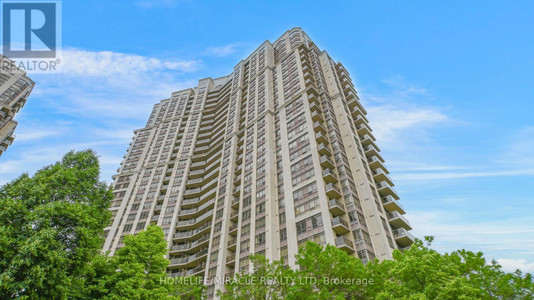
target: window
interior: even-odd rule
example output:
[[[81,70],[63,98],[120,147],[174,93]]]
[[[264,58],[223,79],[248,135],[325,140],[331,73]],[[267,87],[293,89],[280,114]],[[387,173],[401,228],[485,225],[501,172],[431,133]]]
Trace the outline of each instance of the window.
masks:
[[[305,232],[306,232],[306,220],[302,220],[304,221],[301,221],[297,223],[296,222],[297,235],[299,235]]]

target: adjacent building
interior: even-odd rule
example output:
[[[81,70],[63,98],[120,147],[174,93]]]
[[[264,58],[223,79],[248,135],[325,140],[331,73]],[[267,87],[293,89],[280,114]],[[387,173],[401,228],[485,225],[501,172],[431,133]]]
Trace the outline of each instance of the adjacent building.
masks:
[[[366,113],[346,69],[322,50],[299,27],[288,31],[273,43],[266,41],[248,57],[237,64],[229,76],[201,79],[196,87],[175,92],[168,98],[155,105],[145,127],[134,131],[133,139],[114,180],[115,196],[112,204],[113,222],[108,228],[104,249],[113,252],[122,246],[123,236],[141,231],[152,222],[164,229],[169,246],[170,276],[198,275],[210,278],[224,278],[239,272],[250,272],[249,254],[262,254],[273,260],[284,259],[288,265],[295,266],[295,256],[299,247],[309,240],[322,244],[332,244],[365,262],[375,258],[391,259],[393,250],[409,247],[413,240],[405,213],[367,120]],[[207,295],[211,297],[220,284],[210,284]]]
[[[14,140],[15,137],[14,132],[18,123],[14,119],[14,117],[24,105],[32,90],[35,83],[31,79],[27,77],[25,72],[17,68],[12,68],[12,61],[3,55],[0,55],[0,156],[11,144]]]

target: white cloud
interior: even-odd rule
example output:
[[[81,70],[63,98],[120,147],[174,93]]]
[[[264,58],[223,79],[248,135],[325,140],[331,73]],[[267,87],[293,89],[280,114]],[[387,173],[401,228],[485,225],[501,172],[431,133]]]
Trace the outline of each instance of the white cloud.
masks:
[[[421,138],[420,133],[428,127],[449,121],[449,118],[444,114],[436,109],[421,107],[404,108],[393,105],[380,105],[378,106],[369,106],[367,109],[369,114],[368,117],[373,128],[373,133],[378,140],[382,143],[394,143],[398,144],[401,137],[405,139],[403,144],[413,142],[413,140],[406,140],[406,135],[416,132],[418,133],[417,138]]]
[[[166,59],[106,51],[90,51],[73,48],[68,48],[63,50],[63,72],[55,74],[35,74],[32,78],[36,81],[36,85],[19,117],[21,122],[16,132],[17,137],[15,142],[2,156],[0,167],[0,183],[4,183],[16,177],[23,172],[33,172],[60,159],[65,153],[73,149],[79,150],[94,148],[101,157],[102,178],[109,182],[124,154],[133,135],[133,130],[144,126],[154,104],[171,96],[172,92],[194,86],[198,82],[189,75],[201,65],[199,60]],[[31,122],[23,121],[31,116]],[[16,143],[26,141],[32,143]]]
[[[410,181],[436,180],[465,178],[488,177],[510,176],[523,175],[534,175],[534,169],[518,169],[514,170],[508,170],[488,171],[466,172],[446,172],[424,173],[404,173],[398,174],[395,176],[395,180]]]
[[[26,130],[22,131],[23,130],[16,131],[16,141],[19,142],[23,142],[33,141],[41,139],[48,137],[55,136],[60,134],[60,130],[51,130],[53,129],[45,130],[35,129],[30,131]]]
[[[234,53],[236,52],[236,48],[241,44],[238,43],[233,43],[225,45],[214,47],[208,47],[206,51],[207,56],[208,55],[224,57]]]
[[[193,60],[186,61],[174,60],[162,60],[157,58],[107,51],[99,51],[95,52],[72,48],[67,48],[62,51],[62,75],[72,75],[85,77],[89,76],[102,77],[129,76],[140,73],[164,70],[181,71],[194,71],[198,66],[201,61]]]
[[[195,70],[201,63],[197,60],[181,60],[177,59],[165,60],[157,58],[106,51],[99,51],[95,52],[70,48],[63,51],[63,68],[61,73],[55,74],[45,74],[36,76],[37,84],[29,101],[44,101],[55,110],[72,116],[81,115],[100,119],[111,116],[115,118],[129,119],[134,118],[140,120],[147,117],[155,103],[170,96],[172,92],[193,86],[197,80],[183,79],[187,73]]]
[[[501,258],[497,259],[497,261],[502,267],[504,271],[509,272],[513,272],[518,269],[524,272],[530,273],[534,273],[534,262],[530,263],[529,263],[524,259],[512,259]]]
[[[524,260],[525,265],[517,265],[523,271],[527,271],[532,267],[532,263],[528,263],[528,260],[532,261],[532,250],[534,246],[534,229],[531,225],[531,220],[528,213],[517,215],[513,217],[502,216],[498,219],[492,218],[483,218],[458,206],[451,207],[451,211],[445,210],[429,210],[421,211],[415,210],[409,211],[407,217],[412,225],[414,234],[419,238],[428,235],[436,236],[432,247],[440,252],[450,252],[460,249],[464,249],[475,252],[482,251],[485,258],[489,261],[497,258],[504,259],[508,262]],[[463,201],[472,201],[471,198]],[[509,268],[505,271],[514,271]],[[452,205],[449,200],[447,205]]]

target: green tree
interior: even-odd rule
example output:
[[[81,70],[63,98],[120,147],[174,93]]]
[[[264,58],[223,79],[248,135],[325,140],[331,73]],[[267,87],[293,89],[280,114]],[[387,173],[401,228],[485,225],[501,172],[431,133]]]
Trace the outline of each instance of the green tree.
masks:
[[[251,284],[246,280],[236,280],[226,285],[225,299],[263,299],[262,297],[271,295],[273,299],[281,298],[292,299],[459,299],[533,299],[534,291],[533,276],[519,272],[505,273],[495,261],[488,263],[481,252],[475,253],[463,249],[449,254],[442,254],[430,248],[433,237],[429,237],[425,246],[421,240],[416,240],[409,250],[402,252],[395,249],[392,260],[375,260],[364,265],[356,258],[330,245],[322,246],[309,242],[301,249],[296,257],[297,269],[291,272],[276,270],[285,268],[279,262],[272,262],[256,257],[252,261],[261,265],[261,271],[251,275],[238,275],[238,278],[256,278],[256,282],[263,276],[288,276],[292,278],[291,283],[281,286],[267,286],[259,284]],[[267,295],[269,289],[273,292]]]
[[[99,181],[99,167],[98,158],[92,150],[77,152],[68,152],[61,161],[37,171],[33,177],[25,174],[0,188],[0,265],[0,299],[15,298],[50,298],[63,299],[72,291],[79,290],[83,281],[82,276],[87,265],[100,250],[103,242],[103,229],[109,221],[110,215],[107,209],[113,196],[109,187],[104,183]]]
[[[314,299],[361,299],[366,298],[368,294],[366,287],[368,283],[368,276],[365,267],[361,261],[332,245],[327,245],[324,247],[312,242],[307,242],[304,248],[302,247],[296,257],[296,262],[298,266],[297,278],[289,296],[293,299],[301,299],[305,298]]]
[[[166,268],[169,262],[165,257],[167,251],[167,247],[163,232],[161,228],[155,225],[151,225],[146,230],[134,235],[129,235],[124,238],[124,247],[120,248],[110,260],[110,265],[113,272],[102,277],[100,284],[102,291],[109,291],[102,299],[163,299],[167,298],[171,291],[171,285],[167,284],[166,277]]]
[[[114,256],[108,257],[105,253],[94,259],[92,266],[86,277],[85,297],[92,299],[96,298],[103,299],[199,299],[203,292],[203,286],[199,284],[182,285],[180,281],[168,280],[166,270],[170,260],[165,258],[167,251],[167,246],[162,229],[155,225],[150,225],[146,230],[134,235],[129,235],[124,238],[124,246],[117,251]],[[202,282],[198,280],[190,280],[190,282]]]
[[[254,271],[250,274],[238,274],[235,278],[231,278],[226,286],[226,292],[218,292],[222,299],[274,299],[285,299],[290,292],[291,284],[295,278],[295,272],[288,267],[284,265],[283,260],[271,262],[263,256],[259,255],[253,255],[250,257]]]

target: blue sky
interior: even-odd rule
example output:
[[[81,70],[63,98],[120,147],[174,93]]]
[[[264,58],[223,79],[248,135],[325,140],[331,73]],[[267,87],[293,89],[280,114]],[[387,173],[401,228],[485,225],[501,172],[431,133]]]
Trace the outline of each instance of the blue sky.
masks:
[[[291,27],[302,27],[315,42],[348,68],[368,112],[371,124],[416,235],[434,235],[436,250],[450,251],[460,248],[484,252],[489,259],[496,259],[508,270],[518,267],[534,273],[534,197],[530,188],[534,186],[534,7],[532,1],[386,1],[379,3],[367,1],[258,1],[254,4],[241,1],[69,1],[63,1],[63,74],[33,76],[37,84],[25,107],[17,117],[19,124],[16,141],[0,159],[0,184],[8,181],[25,171],[31,172],[58,159],[70,149],[94,148],[101,156],[103,178],[109,182],[127,148],[134,129],[143,127],[154,103],[169,96],[172,91],[193,86],[199,78],[223,76],[229,73],[235,64],[267,39],[272,41]]]

